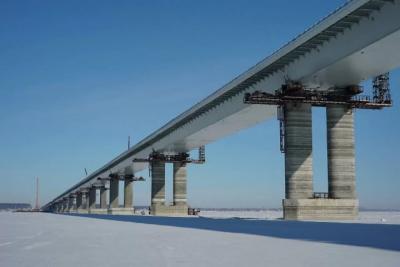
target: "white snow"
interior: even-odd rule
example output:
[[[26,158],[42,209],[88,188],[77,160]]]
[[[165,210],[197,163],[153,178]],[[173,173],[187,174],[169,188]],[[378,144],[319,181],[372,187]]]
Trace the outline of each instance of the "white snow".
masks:
[[[360,212],[360,220],[346,223],[330,222],[291,222],[279,220],[281,211],[201,211],[201,218],[172,218],[145,216],[96,216],[98,218],[40,213],[0,213],[0,266],[99,266],[188,266],[192,267],[203,266],[389,266],[400,266],[400,212]]]
[[[283,216],[283,211],[278,209],[268,210],[263,209],[255,210],[223,210],[225,211],[217,210],[213,210],[201,210],[199,215],[203,217],[218,218],[234,218],[263,219],[268,220],[281,219]],[[359,217],[357,220],[349,221],[339,221],[345,223],[377,223],[396,224],[400,224],[400,211],[363,211],[359,213]]]

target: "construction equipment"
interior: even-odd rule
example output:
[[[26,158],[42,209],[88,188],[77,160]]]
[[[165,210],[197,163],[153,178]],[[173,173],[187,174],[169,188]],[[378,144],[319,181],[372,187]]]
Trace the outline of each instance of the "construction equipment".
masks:
[[[285,154],[285,104],[290,103],[308,103],[313,106],[322,107],[333,104],[342,105],[346,105],[354,109],[371,109],[378,110],[387,107],[391,107],[393,103],[391,98],[389,84],[389,74],[386,73],[373,78],[373,96],[364,95],[360,95],[364,91],[362,86],[356,85],[352,85],[341,88],[333,88],[329,90],[322,91],[317,89],[306,88],[299,82],[287,80],[286,84],[282,85],[280,89],[276,90],[274,94],[258,91],[251,93],[246,93],[243,100],[245,104],[278,105],[277,113],[280,126],[280,151]]]
[[[198,152],[198,159],[194,159],[190,158],[190,154],[185,152],[183,152],[175,154],[166,154],[158,152],[154,150],[153,151],[149,156],[148,158],[135,158],[134,157],[133,162],[145,162],[150,163],[149,166],[149,175],[151,178],[152,168],[152,162],[156,162],[175,163],[179,162],[187,164],[187,163],[200,164],[204,164],[205,162],[205,146],[200,146]]]
[[[201,164],[205,163],[205,147],[201,146],[199,149],[198,155],[198,159],[191,159],[189,153],[183,152],[175,154],[166,154],[158,152],[153,150],[153,151],[149,156],[148,158],[135,158],[134,157],[133,162],[154,162],[156,161],[161,162],[172,163],[177,162],[188,163]]]
[[[102,181],[108,181],[112,179],[124,180],[141,181],[145,181],[144,177],[140,176],[139,177],[135,176],[132,174],[122,175],[114,174],[110,174],[109,177],[98,177],[97,180]]]
[[[389,101],[391,102],[390,88],[389,85],[389,73],[385,73],[374,78],[373,81],[373,101],[379,103],[384,103]]]
[[[377,82],[378,89],[376,89],[377,93],[374,93],[373,97],[366,95],[358,95],[363,92],[363,88],[358,85],[354,85],[342,88],[336,88],[333,90],[320,91],[316,89],[309,89],[304,87],[297,83],[293,83],[282,85],[282,87],[273,94],[259,91],[245,94],[244,103],[249,104],[261,104],[282,106],[286,103],[294,102],[301,103],[308,103],[314,106],[321,107],[325,107],[330,104],[339,104],[348,105],[352,108],[365,109],[381,109],[385,107],[392,107],[392,101],[387,89],[381,89],[385,86],[385,82],[379,83]]]

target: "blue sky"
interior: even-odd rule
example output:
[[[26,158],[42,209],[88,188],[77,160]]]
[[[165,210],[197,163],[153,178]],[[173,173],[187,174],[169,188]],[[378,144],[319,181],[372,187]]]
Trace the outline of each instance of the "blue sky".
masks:
[[[0,8],[0,202],[34,202],[34,177],[41,177],[41,203],[47,202],[84,177],[84,168],[94,171],[126,149],[128,135],[132,136],[132,143],[136,143],[173,118],[276,50],[324,16],[342,4],[344,0],[320,1],[189,1],[11,1],[1,0]],[[283,156],[279,151],[279,135],[278,122],[272,119],[207,146],[207,165],[189,167],[188,196],[191,205],[199,207],[279,207],[284,194],[284,171]],[[400,72],[392,72],[392,94],[396,104],[393,108],[382,111],[356,111],[357,188],[362,207],[374,208],[400,208],[399,149],[398,135],[399,127],[398,87],[400,79]],[[314,191],[327,191],[325,114],[322,108],[314,110]],[[150,198],[150,182],[135,183],[135,205],[148,205]],[[172,195],[171,180],[172,171],[169,165],[167,179],[167,199]]]

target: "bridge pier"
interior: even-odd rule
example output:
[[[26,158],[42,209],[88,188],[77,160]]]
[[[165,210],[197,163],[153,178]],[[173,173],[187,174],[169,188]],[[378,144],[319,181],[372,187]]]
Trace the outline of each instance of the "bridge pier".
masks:
[[[285,198],[283,202],[284,219],[291,220],[309,220],[320,219],[324,220],[347,219],[355,219],[358,214],[358,202],[355,191],[355,164],[354,141],[354,122],[352,109],[345,105],[328,105],[326,109],[327,119],[328,182],[329,186],[328,198],[315,198],[313,193],[312,152],[312,146],[311,105],[307,104],[293,104],[285,105]]]
[[[118,211],[114,211],[113,214],[126,215],[130,215],[134,214],[133,201],[133,179],[130,175],[126,175],[123,177],[124,181],[124,206],[123,208],[119,208]]]
[[[154,161],[150,164],[152,164],[152,189],[151,212],[152,215],[166,216],[170,215],[175,216],[184,216],[188,215],[188,208],[186,196],[186,183],[187,179],[186,162],[173,162],[173,205],[169,206],[165,205],[165,162]]]
[[[85,189],[78,193],[78,199],[79,207],[78,205],[77,213],[88,213],[88,202],[87,204],[88,193],[87,189]]]
[[[55,205],[55,211],[56,213],[60,213],[61,207],[60,203],[58,201]]]
[[[112,210],[119,207],[119,196],[118,198],[119,192],[119,178],[113,175],[110,178],[109,183],[110,187],[110,191],[109,198],[110,196],[109,202],[108,213],[111,214],[112,214]]]
[[[124,208],[132,208],[133,206],[133,179],[131,178],[124,178]]]
[[[64,200],[64,208],[63,212],[66,213],[70,212],[69,211],[69,197],[65,197]]]
[[[105,186],[102,184],[93,184],[89,191],[89,213],[92,214],[107,214],[108,210],[105,202],[106,198],[105,193],[106,193]],[[97,189],[100,189],[100,207],[99,209],[96,205],[97,193]],[[104,191],[102,194],[102,190]]]
[[[72,196],[68,196],[68,200],[67,198],[68,203],[68,207],[67,211],[68,213],[72,213],[73,206],[73,202],[71,201],[73,201],[71,197]]]
[[[108,210],[108,214],[121,215],[130,215],[134,214],[133,203],[133,180],[132,175],[126,175],[122,178],[118,175],[111,175],[110,184],[110,206]],[[124,180],[124,207],[119,207],[119,182],[120,178]]]
[[[68,200],[68,199],[66,196],[63,200],[63,213],[68,213],[68,208],[69,210],[68,203],[69,205]]]
[[[176,214],[183,215],[187,215],[188,213],[187,196],[187,164],[183,162],[177,162],[173,163],[173,202],[174,206],[173,213]]]
[[[88,213],[92,213],[96,208],[96,189],[93,185],[89,190],[88,208]]]
[[[79,211],[82,207],[82,196],[81,192],[77,192],[77,196],[76,201],[77,212],[79,213]]]
[[[69,200],[69,213],[75,213],[77,212],[76,201],[76,193],[75,195],[74,193],[70,195]]]
[[[119,207],[119,179],[117,175],[110,175],[110,181],[109,179],[110,189],[110,198],[109,203],[108,214],[113,214],[113,209],[118,209]]]
[[[153,161],[155,162],[151,162],[151,176],[152,174],[151,181],[151,208],[150,213],[153,215],[159,215],[165,213],[165,162],[157,161]]]
[[[355,188],[355,162],[354,129],[354,117],[353,110],[349,107],[345,105],[328,105],[326,109],[327,121],[327,143],[328,165],[328,185],[329,199],[335,200],[335,205],[330,207],[331,218],[338,219],[355,219],[358,215],[358,201]]]
[[[107,210],[107,189],[104,184],[100,187],[100,209]]]
[[[307,214],[307,209],[303,204],[313,197],[313,180],[312,157],[312,108],[310,104],[302,103],[289,103],[284,108],[285,145],[285,198],[283,202],[284,219],[303,219]]]
[[[60,203],[60,213],[64,213],[65,207],[65,202],[63,198]]]

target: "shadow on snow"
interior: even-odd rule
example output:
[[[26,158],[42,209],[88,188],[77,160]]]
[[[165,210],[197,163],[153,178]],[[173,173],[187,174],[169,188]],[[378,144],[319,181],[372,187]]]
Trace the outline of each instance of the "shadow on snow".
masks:
[[[114,215],[76,214],[67,214],[70,216],[75,216],[99,219],[166,226],[189,228],[196,229],[264,236],[279,238],[321,242],[328,243],[383,249],[387,250],[400,251],[400,225],[378,224],[345,223],[325,222],[311,222],[272,220],[238,219],[235,218],[223,219],[188,217],[168,217],[148,216]]]

